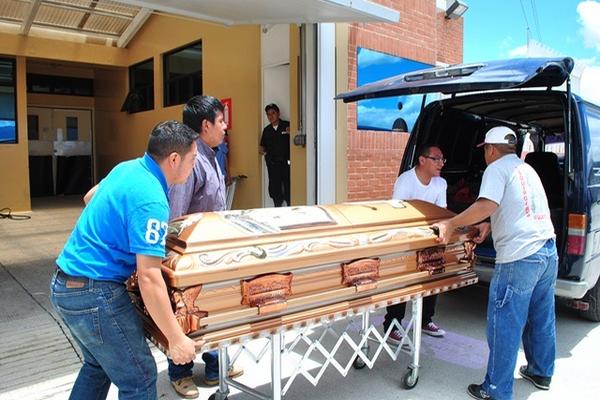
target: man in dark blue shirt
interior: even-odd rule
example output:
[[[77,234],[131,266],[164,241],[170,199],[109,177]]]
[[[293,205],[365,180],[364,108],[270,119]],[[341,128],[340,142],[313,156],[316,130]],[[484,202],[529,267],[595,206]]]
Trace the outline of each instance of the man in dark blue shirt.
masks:
[[[265,107],[265,111],[270,124],[263,129],[259,149],[259,153],[265,156],[269,179],[269,196],[273,199],[274,207],[280,207],[285,199],[286,206],[290,206],[290,153],[289,142],[290,134],[288,121],[280,119],[280,111],[278,106],[272,103]]]
[[[70,330],[84,357],[84,361],[69,398],[86,400],[106,398],[111,382],[119,388],[119,399],[156,399],[156,365],[145,339],[142,324],[126,290],[125,281],[137,269],[139,287],[148,312],[168,341],[170,358],[179,365],[195,359],[195,343],[183,333],[173,314],[161,270],[161,262],[165,254],[165,242],[169,212],[167,196],[168,185],[185,181],[192,170],[197,150],[195,141],[197,133],[177,121],[167,121],[157,125],[151,133],[144,157],[119,164],[96,186],[85,197],[87,204],[56,263],[58,267],[51,281],[51,300],[58,313]]]

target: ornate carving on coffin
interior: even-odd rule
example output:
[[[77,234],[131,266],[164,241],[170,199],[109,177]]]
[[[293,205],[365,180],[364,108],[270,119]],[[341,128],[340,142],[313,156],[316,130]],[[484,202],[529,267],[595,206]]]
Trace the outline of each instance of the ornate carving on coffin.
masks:
[[[221,264],[223,263],[227,265],[240,263],[243,258],[251,256],[257,259],[264,259],[268,256],[266,252],[262,247],[256,246],[246,247],[233,250],[214,256],[204,253],[197,255],[197,260],[201,266],[211,266]]]
[[[445,246],[436,246],[417,251],[417,271],[428,271],[430,275],[433,275],[445,272],[444,260]]]
[[[174,235],[177,237],[179,237],[183,231],[192,226],[202,219],[203,215],[202,213],[197,213],[184,217],[182,217],[169,223],[168,230],[168,235]]]
[[[247,305],[251,307],[258,307],[260,315],[279,311],[287,308],[287,299],[292,293],[291,289],[293,274],[289,273],[281,274],[275,273],[260,276],[247,280],[241,281],[242,299],[241,304]]]
[[[377,279],[379,276],[380,258],[368,258],[366,259],[361,259],[352,261],[348,263],[344,263],[341,265],[342,271],[342,284],[348,286],[353,286],[356,288],[356,292],[360,292],[376,288],[378,284]]]
[[[165,259],[163,260],[162,264],[168,268],[174,271],[180,271],[192,269],[195,266],[194,257],[190,255],[181,255],[175,252],[171,251],[167,255]]]
[[[463,244],[465,255],[459,260],[464,261],[465,261],[472,265],[473,265],[474,260],[475,256],[475,252],[474,251],[476,247],[476,243],[472,241],[465,241]]]
[[[356,234],[340,236],[331,238],[327,237],[295,241],[262,246],[250,246],[222,252],[215,252],[195,254],[195,259],[191,259],[180,266],[181,261],[177,257],[184,258],[175,253],[169,255],[164,265],[175,270],[191,268],[190,264],[199,267],[237,264],[247,257],[252,257],[256,259],[278,259],[303,254],[308,254],[331,249],[346,249],[362,246],[366,244],[378,244],[394,240],[430,238],[433,234],[430,229],[415,227],[409,228],[400,228],[374,232],[366,234]]]
[[[198,330],[200,326],[199,322],[201,318],[205,317],[209,314],[205,311],[201,311],[198,307],[195,306],[195,301],[201,291],[202,285],[198,285],[183,289],[171,289],[171,301],[174,307],[175,318],[185,334]]]

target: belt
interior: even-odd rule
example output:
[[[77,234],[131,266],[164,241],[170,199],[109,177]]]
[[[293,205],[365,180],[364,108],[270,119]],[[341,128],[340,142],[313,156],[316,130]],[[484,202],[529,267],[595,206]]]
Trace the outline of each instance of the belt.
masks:
[[[72,276],[68,274],[63,271],[57,266],[57,276],[65,280],[65,286],[68,288],[83,288],[91,279],[81,276]]]

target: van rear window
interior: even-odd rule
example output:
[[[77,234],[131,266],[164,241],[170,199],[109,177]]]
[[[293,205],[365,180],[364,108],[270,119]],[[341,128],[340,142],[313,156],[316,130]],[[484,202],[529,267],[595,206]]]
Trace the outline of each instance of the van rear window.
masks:
[[[556,138],[559,140],[554,140],[552,141],[546,140],[544,148],[545,153],[546,152],[550,152],[555,153],[558,157],[559,161],[560,160],[564,159],[565,151],[565,143],[562,138]]]

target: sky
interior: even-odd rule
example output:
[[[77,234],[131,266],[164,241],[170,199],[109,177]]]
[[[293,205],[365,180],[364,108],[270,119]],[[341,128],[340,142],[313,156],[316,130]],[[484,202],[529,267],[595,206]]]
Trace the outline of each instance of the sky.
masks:
[[[600,0],[463,0],[469,7],[464,16],[464,62],[474,62],[526,56],[528,37],[560,55],[569,56],[575,59],[576,64],[586,64],[586,70],[582,79],[581,95],[600,104]]]

